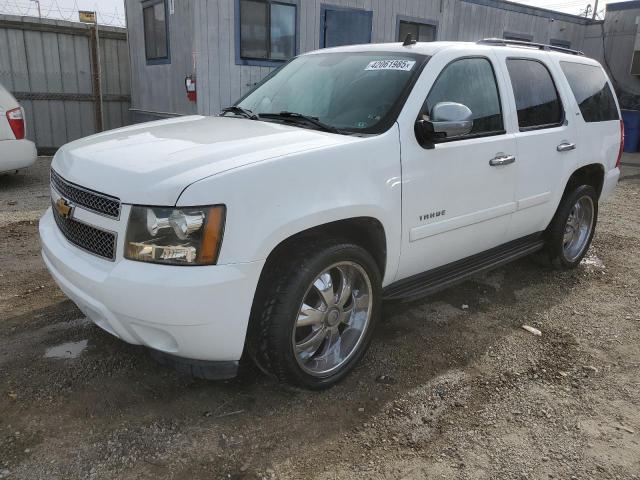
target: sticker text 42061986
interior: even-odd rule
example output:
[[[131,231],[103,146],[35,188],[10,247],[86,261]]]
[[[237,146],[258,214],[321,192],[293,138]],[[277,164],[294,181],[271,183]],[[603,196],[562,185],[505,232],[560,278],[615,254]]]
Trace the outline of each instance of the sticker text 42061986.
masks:
[[[367,65],[365,69],[366,71],[381,70],[392,70],[409,71],[412,69],[416,62],[415,60],[394,59],[390,60],[382,60],[372,61]]]

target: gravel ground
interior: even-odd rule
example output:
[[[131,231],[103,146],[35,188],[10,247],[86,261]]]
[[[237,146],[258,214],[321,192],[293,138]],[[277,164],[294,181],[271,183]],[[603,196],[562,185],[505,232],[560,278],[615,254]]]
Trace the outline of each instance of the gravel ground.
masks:
[[[216,478],[411,479],[640,479],[640,161],[628,155],[625,175],[612,201],[603,206],[594,244],[582,266],[571,272],[553,272],[530,258],[483,275],[428,299],[402,304],[387,304],[372,348],[355,372],[337,387],[322,393],[293,390],[275,384],[246,364],[236,380],[212,383],[183,376],[156,364],[145,349],[120,342],[91,324],[55,286],[45,270],[38,253],[37,219],[48,203],[47,159],[18,176],[0,177],[0,395],[0,478],[19,479],[211,479]],[[535,336],[521,328],[524,323],[542,330],[542,336]]]
[[[48,206],[50,201],[49,188],[49,171],[50,157],[40,157],[32,167],[26,170],[22,170],[18,174],[0,175],[0,228],[14,223],[27,220],[37,220]]]

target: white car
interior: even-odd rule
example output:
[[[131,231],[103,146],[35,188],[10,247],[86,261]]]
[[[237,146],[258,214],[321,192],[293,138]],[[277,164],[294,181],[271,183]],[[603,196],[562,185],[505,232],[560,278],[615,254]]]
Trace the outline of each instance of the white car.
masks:
[[[29,167],[35,162],[37,155],[34,143],[25,139],[26,131],[25,118],[24,111],[12,95],[0,84],[0,174],[15,171]]]
[[[52,205],[40,222],[44,261],[59,286],[94,323],[128,343],[146,345],[166,362],[197,375],[218,378],[234,376],[244,351],[267,373],[290,384],[316,389],[328,387],[343,378],[366,352],[384,299],[411,299],[437,291],[473,274],[543,249],[556,267],[575,268],[588,250],[595,228],[599,205],[617,186],[623,133],[618,104],[602,66],[577,52],[541,45],[487,40],[476,43],[447,42],[363,45],[321,50],[295,57],[218,117],[191,116],[132,126],[81,139],[60,148],[51,165]]]

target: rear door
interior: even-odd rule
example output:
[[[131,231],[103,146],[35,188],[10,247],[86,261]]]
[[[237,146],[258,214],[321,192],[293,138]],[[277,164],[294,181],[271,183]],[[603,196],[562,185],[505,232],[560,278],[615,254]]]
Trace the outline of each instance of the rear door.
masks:
[[[516,208],[510,225],[509,237],[516,238],[542,231],[547,227],[554,214],[564,189],[564,183],[577,164],[577,132],[571,109],[567,109],[569,95],[562,80],[562,75],[557,66],[549,58],[548,54],[530,52],[524,49],[496,49],[509,92],[510,111],[515,112],[510,121],[515,123],[514,128],[518,154],[516,165],[517,177],[515,191]]]
[[[372,27],[372,12],[370,11],[333,7],[323,7],[321,14],[321,30],[320,47],[323,48],[357,44],[365,44],[371,42]]]

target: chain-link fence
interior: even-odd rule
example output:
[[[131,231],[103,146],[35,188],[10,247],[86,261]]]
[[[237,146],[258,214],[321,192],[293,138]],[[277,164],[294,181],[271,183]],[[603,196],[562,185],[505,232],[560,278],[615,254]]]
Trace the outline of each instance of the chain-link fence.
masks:
[[[97,15],[97,20],[100,25],[122,27],[126,26],[123,1],[117,3],[112,6],[108,6],[103,2],[82,2],[80,6],[76,0],[0,0],[0,14],[23,16],[30,16],[48,19],[63,20],[73,22],[79,22],[79,10],[88,10],[95,11]]]
[[[104,130],[130,124],[130,71],[126,31],[121,28],[100,26],[97,38],[95,27],[91,25],[34,18],[0,15],[0,81],[18,100],[26,111],[27,136],[35,142],[41,152],[53,150],[69,141]]]

